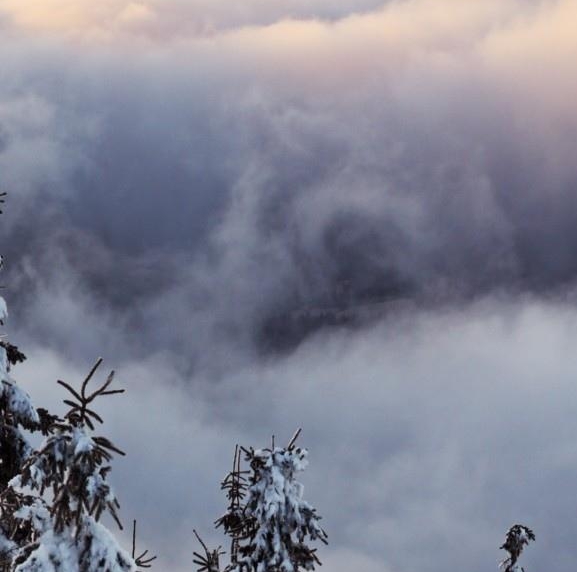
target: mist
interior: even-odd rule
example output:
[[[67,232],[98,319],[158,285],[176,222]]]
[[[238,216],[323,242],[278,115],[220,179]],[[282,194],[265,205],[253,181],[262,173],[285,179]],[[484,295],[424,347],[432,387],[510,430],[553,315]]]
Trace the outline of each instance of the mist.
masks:
[[[219,544],[211,525],[225,507],[217,485],[228,469],[234,444],[267,445],[272,433],[285,440],[302,425],[302,444],[310,448],[312,464],[305,475],[306,495],[319,509],[332,542],[320,555],[328,570],[435,571],[464,565],[474,571],[494,566],[506,527],[525,519],[538,535],[527,555],[525,568],[567,570],[575,556],[569,532],[575,528],[570,490],[576,462],[572,444],[575,397],[572,387],[577,233],[576,7],[569,0],[535,2],[430,0],[263,3],[255,0],[233,7],[223,2],[45,2],[0,0],[0,187],[9,193],[0,227],[10,336],[30,357],[15,375],[41,406],[60,407],[55,379],[78,380],[100,354],[129,391],[106,409],[106,428],[128,455],[112,472],[125,519],[138,518],[145,546],[160,555],[159,569],[190,570],[194,527]]]

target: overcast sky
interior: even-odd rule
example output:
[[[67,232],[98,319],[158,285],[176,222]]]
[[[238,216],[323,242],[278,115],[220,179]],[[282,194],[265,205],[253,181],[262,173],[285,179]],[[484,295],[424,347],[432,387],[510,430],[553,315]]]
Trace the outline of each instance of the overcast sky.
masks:
[[[107,403],[105,431],[128,454],[111,473],[126,523],[138,518],[142,544],[159,555],[157,572],[191,571],[194,527],[215,544],[225,541],[211,527],[226,506],[218,482],[228,469],[235,444],[266,446],[273,432],[281,442],[302,425],[302,444],[310,449],[310,467],[303,476],[306,496],[324,516],[331,543],[319,551],[327,572],[438,572],[465,568],[471,572],[495,569],[504,531],[517,520],[534,528],[538,541],[526,551],[526,569],[572,572],[576,558],[577,386],[575,281],[577,274],[577,4],[572,0],[240,0],[0,0],[0,187],[10,194],[0,226],[10,336],[30,357],[14,374],[40,405],[62,411],[56,379],[78,382],[100,354],[129,393]],[[302,309],[331,307],[343,286],[355,304],[387,300],[386,310],[356,328],[325,328],[278,350],[268,337]]]

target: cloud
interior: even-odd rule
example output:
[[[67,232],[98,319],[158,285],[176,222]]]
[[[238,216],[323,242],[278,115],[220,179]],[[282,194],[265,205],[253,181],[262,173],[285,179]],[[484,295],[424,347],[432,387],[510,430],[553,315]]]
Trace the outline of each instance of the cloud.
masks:
[[[223,508],[217,487],[235,442],[258,445],[303,425],[312,460],[306,479],[307,494],[325,516],[333,544],[322,553],[332,569],[437,570],[466,566],[473,571],[492,565],[505,528],[515,520],[526,520],[539,534],[526,568],[570,569],[573,543],[563,540],[575,521],[566,501],[572,489],[573,377],[570,340],[574,338],[575,212],[576,41],[570,25],[576,16],[573,2],[453,1],[247,3],[155,2],[4,2],[0,43],[0,186],[11,193],[0,231],[13,339],[32,355],[18,378],[35,389],[38,403],[58,401],[46,379],[79,379],[97,354],[103,354],[131,391],[125,402],[106,409],[110,432],[131,455],[116,471],[127,519],[138,516],[144,540],[174,571],[189,566],[191,527],[208,528]],[[356,327],[318,328],[319,313],[337,321],[353,314]]]
[[[223,540],[210,527],[225,505],[217,484],[228,468],[234,443],[265,445],[273,432],[279,442],[289,438],[296,426],[303,426],[302,444],[310,448],[311,465],[303,477],[306,495],[320,510],[332,542],[320,555],[337,572],[365,564],[371,569],[435,571],[465,565],[473,571],[485,569],[499,558],[498,548],[507,525],[520,519],[536,529],[539,541],[527,551],[526,567],[542,568],[547,562],[562,570],[572,547],[562,533],[575,527],[574,511],[567,503],[577,462],[573,449],[575,392],[571,341],[577,328],[577,315],[566,304],[487,299],[463,311],[401,312],[394,321],[380,324],[360,334],[344,333],[309,340],[295,354],[268,363],[258,362],[232,372],[217,383],[206,383],[199,372],[185,385],[170,359],[155,358],[124,366],[117,373],[119,384],[129,392],[102,407],[106,431],[130,456],[117,462],[114,477],[127,522],[134,514],[139,520],[143,543],[161,554],[161,566],[183,571],[189,562],[193,526],[215,545]],[[78,367],[46,350],[32,348],[30,361],[18,373],[37,401],[59,409],[50,377],[79,381],[90,362]]]
[[[196,0],[184,2],[180,0],[143,0],[136,2],[121,0],[106,0],[96,5],[85,0],[57,0],[16,2],[12,0],[0,0],[0,11],[15,29],[22,32],[56,33],[76,37],[80,36],[101,40],[124,34],[134,35],[157,39],[164,39],[176,36],[197,35],[202,36],[248,26],[265,26],[283,19],[318,19],[330,21],[345,17],[352,13],[372,12],[383,4],[383,0],[346,0],[338,4],[307,0],[281,1],[272,4],[257,0],[251,0],[235,5],[218,1]]]
[[[243,25],[206,37],[170,35],[152,44],[114,32],[108,37],[71,37],[67,32],[28,35],[23,24],[1,39],[6,80],[1,90],[2,186],[12,190],[11,217],[2,231],[12,265],[8,282],[33,296],[43,311],[30,310],[30,330],[61,330],[51,337],[56,344],[69,337],[69,329],[47,310],[64,293],[76,292],[108,323],[119,323],[117,354],[133,356],[174,349],[195,367],[199,361],[237,363],[230,355],[252,356],[273,325],[304,309],[334,307],[344,295],[358,304],[400,298],[422,304],[451,303],[501,290],[558,293],[574,283],[574,168],[572,82],[576,45],[567,25],[575,11],[571,3],[467,2],[458,5],[416,0],[383,5],[367,13],[351,13],[333,22],[281,18],[274,23]],[[91,8],[79,2],[78,9],[122,13],[147,19],[153,5],[108,3]],[[533,70],[535,60],[547,72],[548,84],[537,84]],[[26,296],[11,302],[24,315]],[[147,335],[126,336],[136,324]],[[22,9],[34,11],[34,3],[21,3]],[[208,343],[221,359],[204,351]]]

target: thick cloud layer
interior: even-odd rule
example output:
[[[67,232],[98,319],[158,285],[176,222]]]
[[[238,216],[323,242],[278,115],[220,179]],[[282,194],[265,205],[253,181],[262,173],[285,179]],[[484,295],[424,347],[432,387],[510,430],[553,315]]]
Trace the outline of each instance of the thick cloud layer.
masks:
[[[179,36],[153,40],[129,36],[111,27],[108,36],[41,33],[17,19],[18,8],[7,4],[8,31],[1,43],[6,80],[2,85],[3,184],[15,194],[12,222],[22,236],[5,242],[21,250],[26,235],[37,242],[25,248],[59,271],[42,275],[62,292],[62,257],[67,258],[74,281],[129,322],[139,318],[149,331],[163,332],[154,342],[171,347],[180,339],[201,338],[191,354],[203,353],[206,338],[231,336],[245,344],[261,338],[269,322],[304,308],[333,306],[343,294],[361,303],[401,296],[418,300],[461,299],[500,288],[549,292],[574,281],[575,217],[575,72],[574,5],[570,2],[531,4],[512,2],[411,2],[394,3],[375,12],[347,16],[331,24],[316,20],[284,20],[264,26],[239,27],[210,36]],[[191,309],[183,325],[181,306]]]
[[[466,0],[244,2],[233,8],[229,2],[0,0],[0,186],[11,193],[1,229],[12,335],[35,355],[23,377],[77,377],[97,353],[120,368],[140,404],[129,425],[110,413],[133,462],[120,469],[127,482],[143,471],[149,480],[126,493],[132,513],[159,478],[182,488],[144,501],[146,540],[172,546],[170,569],[186,568],[191,527],[218,514],[217,498],[193,493],[217,482],[235,441],[259,443],[273,430],[288,434],[301,423],[313,452],[311,499],[320,498],[334,542],[325,553],[331,569],[439,570],[465,564],[474,570],[490,565],[497,539],[511,520],[527,518],[548,540],[549,551],[536,558],[558,558],[556,570],[569,570],[571,543],[560,539],[573,520],[557,495],[570,492],[570,424],[559,430],[554,411],[574,406],[567,342],[572,330],[572,294],[577,273],[576,38],[577,5],[572,1]],[[191,452],[158,445],[181,434],[190,436]],[[531,453],[556,440],[552,458]],[[531,504],[551,486],[546,509]],[[330,322],[355,328],[320,328]],[[339,514],[337,499],[349,504]]]
[[[359,334],[343,333],[308,342],[288,358],[237,369],[219,384],[199,383],[184,389],[171,362],[157,358],[123,366],[117,374],[129,392],[103,409],[107,430],[130,455],[115,464],[114,479],[123,504],[125,522],[136,515],[144,543],[161,554],[159,570],[189,571],[193,527],[216,545],[224,539],[212,530],[212,523],[223,511],[226,503],[217,486],[229,467],[234,443],[266,445],[272,432],[281,443],[300,425],[304,427],[302,443],[310,448],[311,465],[303,477],[307,496],[324,516],[331,543],[320,551],[327,570],[437,571],[465,567],[473,572],[495,568],[505,528],[517,520],[529,524],[537,531],[537,543],[527,550],[526,570],[550,568],[569,572],[575,557],[572,536],[577,525],[573,491],[577,460],[574,443],[576,406],[574,344],[577,329],[577,313],[565,305],[543,304],[531,299],[519,302],[487,300],[463,311],[396,314],[395,321],[381,324]],[[59,398],[47,378],[81,379],[83,372],[52,352],[33,351],[30,361],[19,372],[38,402],[56,404]]]

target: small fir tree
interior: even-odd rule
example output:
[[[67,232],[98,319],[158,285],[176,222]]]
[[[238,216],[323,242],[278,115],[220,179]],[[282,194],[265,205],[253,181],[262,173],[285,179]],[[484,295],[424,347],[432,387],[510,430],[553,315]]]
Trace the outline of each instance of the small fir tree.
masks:
[[[307,541],[320,541],[326,544],[327,535],[320,525],[320,517],[312,506],[303,499],[303,485],[296,480],[296,475],[305,469],[308,463],[306,450],[295,445],[300,429],[285,448],[273,447],[264,449],[236,449],[232,470],[222,483],[222,489],[226,491],[229,502],[227,512],[215,522],[231,539],[230,563],[225,567],[225,572],[297,572],[302,569],[311,570],[320,562],[314,549],[308,546]],[[201,540],[205,556],[195,553],[199,572],[220,572],[219,558],[223,553],[220,549],[209,551]],[[241,451],[251,470],[241,470]]]
[[[102,418],[91,408],[95,398],[120,393],[124,390],[110,389],[114,373],[109,375],[104,384],[92,391],[88,390],[89,383],[102,360],[100,358],[84,381],[79,392],[63,381],[57,382],[70,392],[71,398],[64,401],[70,408],[64,418],[53,421],[49,435],[41,447],[30,455],[20,474],[11,480],[9,495],[16,499],[11,516],[16,533],[25,531],[25,543],[20,542],[13,563],[13,572],[132,572],[136,568],[134,560],[120,548],[111,533],[98,522],[103,513],[108,512],[121,527],[117,514],[118,502],[107,480],[111,468],[109,464],[114,453],[124,455],[106,437],[92,435],[96,423],[102,423]],[[36,492],[36,496],[26,495],[26,491]]]
[[[505,541],[500,548],[506,550],[510,555],[500,563],[500,567],[505,572],[524,572],[524,568],[518,565],[518,560],[525,546],[531,541],[535,541],[535,533],[525,525],[515,524],[507,531]]]

